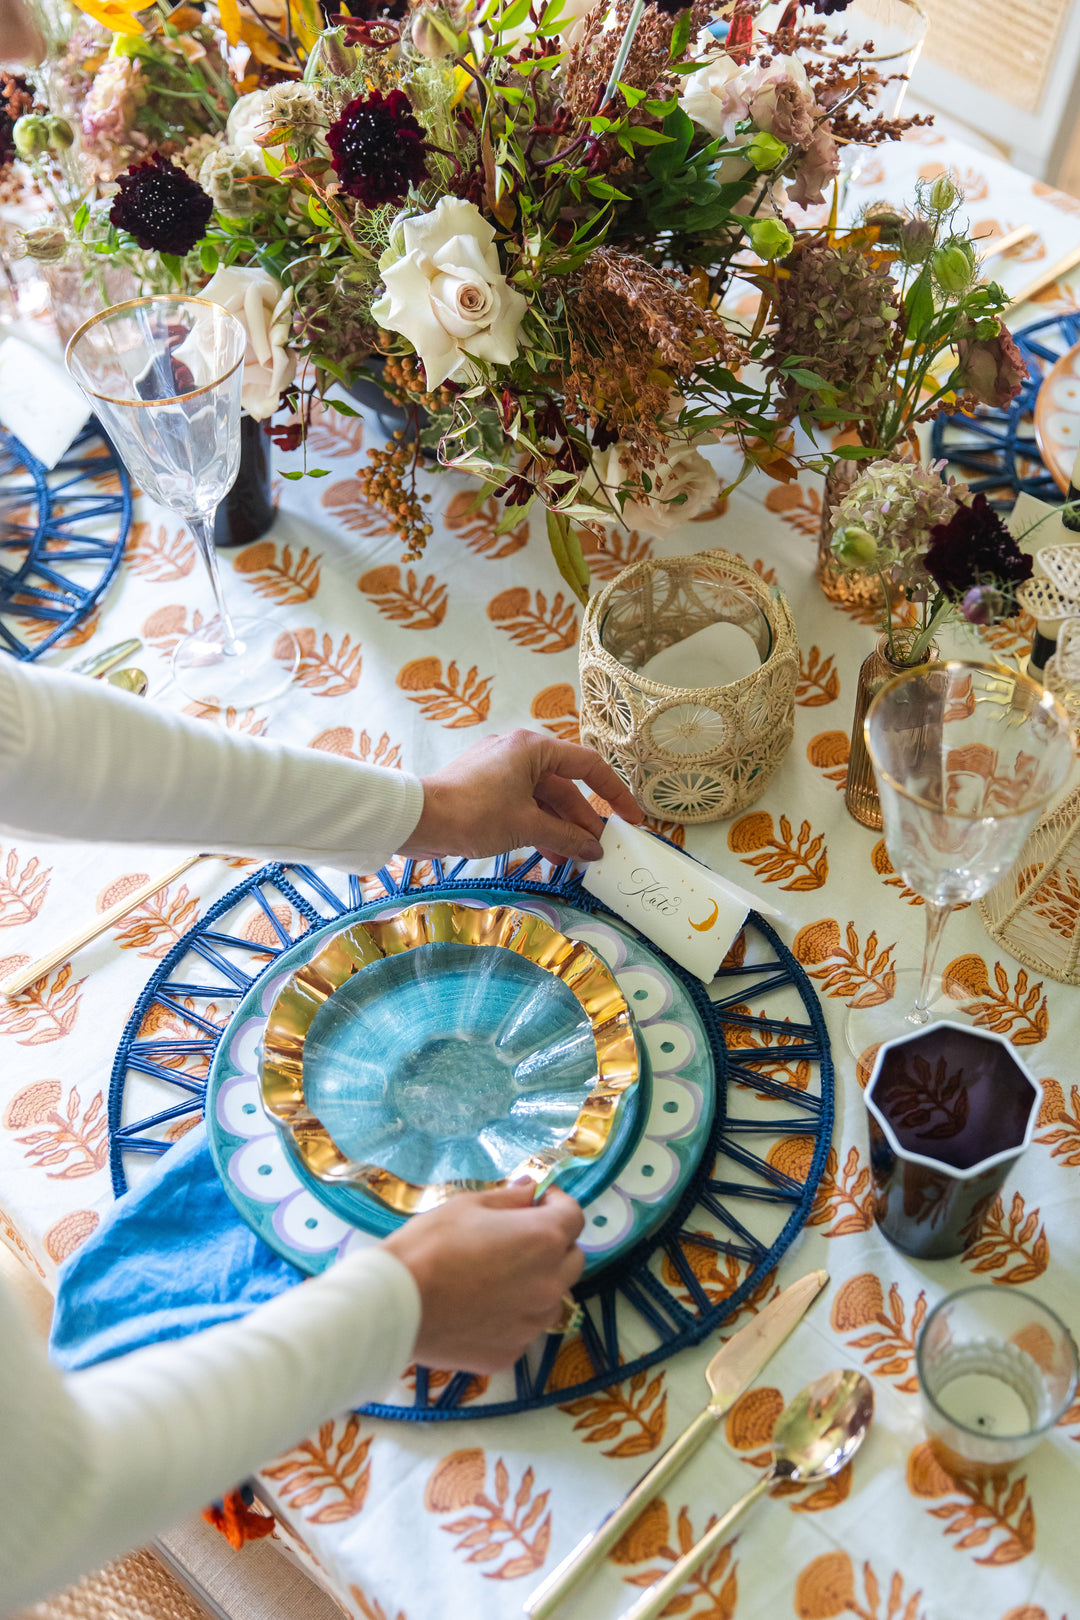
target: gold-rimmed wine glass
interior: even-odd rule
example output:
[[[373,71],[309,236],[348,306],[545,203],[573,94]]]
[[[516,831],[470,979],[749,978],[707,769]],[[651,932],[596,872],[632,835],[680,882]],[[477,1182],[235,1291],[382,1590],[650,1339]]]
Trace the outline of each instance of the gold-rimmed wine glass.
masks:
[[[282,657],[282,624],[266,617],[233,618],[224,596],[213,538],[214,511],[236,479],[239,464],[242,371],[247,343],[246,329],[233,315],[208,300],[172,294],[132,299],[100,311],[75,331],[66,348],[65,363],[140,490],[185,520],[209,574],[217,615],[182,639],[174,652],[171,670],[183,694],[211,707],[246,707],[279,695],[291,682],[297,657],[294,639],[291,660]]]
[[[952,910],[985,894],[1010,870],[1039,814],[1064,784],[1074,759],[1070,719],[1057,699],[1029,677],[977,662],[952,661],[918,666],[893,677],[876,695],[863,726],[880,798],[886,849],[894,869],[924,904],[926,935],[921,974],[898,972],[895,996],[881,1005],[851,1009],[845,1030],[850,1050],[858,1057],[876,1043],[942,1015],[956,1019],[964,987],[942,983],[934,971],[944,929]],[[902,1013],[896,1004],[911,994],[913,1003]]]

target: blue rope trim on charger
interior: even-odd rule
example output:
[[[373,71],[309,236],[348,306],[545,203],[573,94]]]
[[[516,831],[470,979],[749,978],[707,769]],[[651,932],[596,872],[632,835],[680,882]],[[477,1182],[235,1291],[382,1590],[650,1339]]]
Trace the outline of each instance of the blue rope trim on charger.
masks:
[[[1027,493],[1050,503],[1063,503],[1064,496],[1046,467],[1035,437],[1032,416],[1036,398],[1047,370],[1080,339],[1080,314],[1070,313],[1045,318],[1019,329],[1013,336],[1030,372],[1020,394],[1005,408],[979,406],[973,416],[958,413],[937,417],[932,426],[930,438],[932,462],[943,458],[966,479],[973,493],[985,492],[995,506],[1011,506],[1016,494]],[[1026,463],[1034,470],[1021,472],[1021,463]]]
[[[716,1067],[717,1107],[708,1144],[676,1207],[658,1230],[574,1290],[585,1311],[579,1334],[592,1372],[572,1385],[549,1387],[563,1337],[548,1335],[534,1370],[524,1358],[515,1366],[515,1401],[469,1403],[469,1375],[457,1374],[436,1391],[425,1368],[418,1368],[411,1406],[375,1403],[361,1409],[371,1416],[414,1422],[502,1416],[580,1399],[645,1370],[710,1336],[760,1288],[808,1219],[830,1145],[834,1113],[834,1076],[828,1036],[820,1003],[807,975],[765,920],[752,912],[746,924],[768,943],[771,961],[721,967],[716,980],[731,980],[732,991],[711,1001],[703,985],[652,945],[650,949],[687,990],[708,1033]],[[417,863],[406,861],[399,879],[386,867],[377,875],[384,893],[365,898],[360,878],[348,877],[344,900],[308,866],[272,864],[246,878],[215,904],[163,959],[137,1001],[120,1042],[110,1078],[108,1116],[111,1177],[116,1197],[126,1192],[125,1154],[161,1154],[173,1143],[153,1133],[202,1111],[206,1079],[162,1060],[193,1061],[207,1071],[222,1030],[185,1000],[237,1001],[283,950],[312,929],[390,899],[429,899],[445,889],[497,889],[561,901],[602,917],[612,913],[584,890],[568,862],[547,883],[529,878],[543,860],[537,852],[519,862],[504,854],[480,877],[465,875],[474,862],[429,862],[434,881],[413,882]],[[153,1076],[185,1093],[178,1102],[128,1124],[121,1123],[127,1077],[131,1072]],[[800,1183],[756,1153],[753,1143],[764,1135],[811,1138],[813,1145],[806,1181]],[[691,1250],[713,1252],[747,1269],[737,1288],[719,1301],[711,1297],[694,1268]],[[806,1014],[805,1024],[748,1013],[747,1001],[783,987],[795,988]],[[279,944],[257,944],[218,925],[240,905],[253,900]],[[620,1300],[651,1328],[658,1342],[650,1351],[624,1359],[619,1336]],[[728,1113],[728,1082],[752,1087],[759,1099],[784,1106],[784,1117],[735,1117]],[[768,1062],[817,1064],[819,1095],[760,1073],[753,1064]],[[751,1213],[735,1214],[730,1200],[789,1209],[781,1230],[771,1241],[754,1233]],[[199,1031],[200,1035],[138,1037],[154,1005]],[[194,950],[221,978],[212,985],[173,980],[172,973]],[[273,896],[289,904],[307,926],[294,938],[275,914]],[[722,1023],[756,1033],[762,1044],[727,1050]],[[680,1299],[651,1266],[666,1259],[687,1299]],[[718,1232],[695,1231],[688,1225],[695,1210],[711,1218]],[[234,959],[238,948],[259,959],[245,972]]]
[[[12,435],[0,429],[0,503],[7,512],[28,507],[34,514],[33,523],[5,522],[0,537],[0,646],[23,662],[39,658],[75,628],[93,611],[115,576],[124,551],[132,520],[132,494],[127,471],[93,419],[52,470],[47,469]],[[51,626],[47,635],[32,645],[18,627],[28,619]],[[118,493],[104,493],[90,481],[115,476],[120,486]],[[104,441],[106,454],[91,453]]]

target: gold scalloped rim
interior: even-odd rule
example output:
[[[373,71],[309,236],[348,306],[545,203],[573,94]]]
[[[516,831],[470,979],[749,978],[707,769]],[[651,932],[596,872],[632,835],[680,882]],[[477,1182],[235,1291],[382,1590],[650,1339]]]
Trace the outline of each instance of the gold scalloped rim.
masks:
[[[263,1036],[259,1081],[265,1108],[291,1136],[303,1164],[319,1181],[360,1186],[399,1213],[412,1214],[436,1207],[458,1192],[489,1190],[525,1176],[541,1184],[565,1158],[596,1159],[608,1143],[619,1102],[640,1075],[631,1011],[610,970],[588,946],[562,935],[541,918],[508,906],[478,909],[455,901],[416,904],[391,917],[358,923],[338,933],[292,975],[275,997]],[[563,980],[588,1016],[597,1054],[597,1073],[571,1132],[558,1149],[530,1155],[503,1181],[460,1180],[424,1186],[409,1182],[380,1167],[349,1158],[306,1104],[303,1085],[303,1050],[310,1026],[325,1001],[367,964],[431,943],[456,943],[507,948]]]

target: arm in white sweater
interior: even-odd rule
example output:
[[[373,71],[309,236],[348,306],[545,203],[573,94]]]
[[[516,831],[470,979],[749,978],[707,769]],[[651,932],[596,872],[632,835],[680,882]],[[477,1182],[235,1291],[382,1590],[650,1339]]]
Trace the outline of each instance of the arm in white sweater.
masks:
[[[0,826],[37,836],[97,842],[136,841],[218,853],[321,862],[353,871],[375,871],[412,833],[423,809],[423,788],[412,775],[241,735],[149,705],[106,684],[21,664],[0,654]]]
[[[34,1600],[137,1545],[219,1495],[332,1415],[384,1392],[409,1360],[419,1325],[419,1293],[408,1269],[382,1248],[356,1255],[233,1323],[137,1352],[66,1378],[52,1367],[10,1298],[0,1285],[0,1613]]]

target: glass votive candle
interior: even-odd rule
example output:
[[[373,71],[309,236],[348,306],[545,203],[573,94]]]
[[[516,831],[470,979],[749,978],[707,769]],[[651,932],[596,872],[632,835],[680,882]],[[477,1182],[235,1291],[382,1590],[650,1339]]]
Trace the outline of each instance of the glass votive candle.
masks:
[[[741,559],[717,550],[685,557],[651,560],[630,566],[589,601],[580,646],[581,736],[624,776],[641,807],[662,818],[687,823],[711,821],[736,814],[760,796],[776,771],[793,734],[798,648],[790,612],[782,596]]]
[[[1034,1448],[1065,1412],[1076,1390],[1078,1370],[1077,1348],[1069,1330],[1053,1311],[1017,1288],[983,1285],[960,1291],[943,1299],[929,1314],[916,1347],[917,1374],[926,1428],[938,1460],[951,1474],[984,1477],[1004,1471]]]

